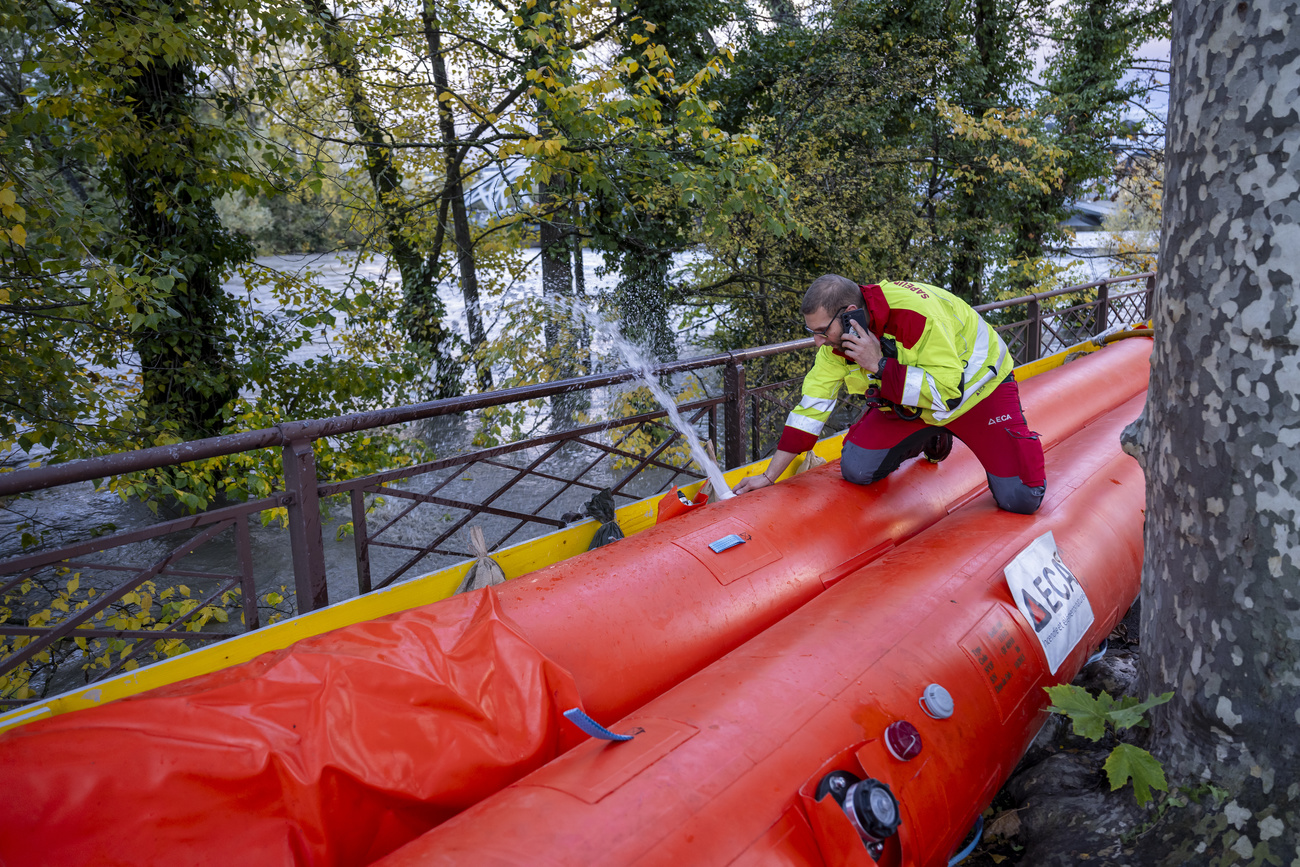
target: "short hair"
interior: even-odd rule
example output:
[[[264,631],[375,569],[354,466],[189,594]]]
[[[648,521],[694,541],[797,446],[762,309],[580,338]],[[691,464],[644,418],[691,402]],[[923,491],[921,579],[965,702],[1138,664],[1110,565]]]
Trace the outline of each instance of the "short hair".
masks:
[[[819,311],[833,312],[838,308],[852,304],[863,305],[861,289],[857,283],[845,277],[834,274],[826,274],[813,281],[806,292],[801,305],[801,312],[804,316]]]

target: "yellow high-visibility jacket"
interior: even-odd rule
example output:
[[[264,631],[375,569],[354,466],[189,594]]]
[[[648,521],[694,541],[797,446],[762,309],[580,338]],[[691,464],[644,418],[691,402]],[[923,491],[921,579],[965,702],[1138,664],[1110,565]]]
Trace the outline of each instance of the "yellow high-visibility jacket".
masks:
[[[964,414],[994,390],[1013,370],[1013,360],[1000,336],[964,301],[942,288],[916,282],[903,281],[861,286],[872,333],[878,338],[894,339],[898,357],[889,359],[882,374],[870,373],[826,344],[821,347],[804,381],[802,402],[789,414],[778,448],[796,453],[812,448],[835,407],[842,387],[852,394],[863,394],[872,385],[879,386],[881,397],[901,406],[920,410],[921,421],[941,427]]]

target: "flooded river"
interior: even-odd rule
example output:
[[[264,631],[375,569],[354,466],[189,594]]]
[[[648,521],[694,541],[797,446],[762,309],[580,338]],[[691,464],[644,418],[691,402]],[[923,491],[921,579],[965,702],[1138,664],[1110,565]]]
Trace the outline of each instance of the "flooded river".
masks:
[[[149,525],[180,514],[154,513],[142,503],[126,501],[89,483],[40,492],[0,512],[0,559],[22,553],[20,531],[43,536],[47,544],[58,544]],[[378,281],[385,279],[385,263],[348,254],[263,257],[259,263],[285,272],[309,271],[325,288],[340,291],[357,277]],[[357,594],[354,540],[338,535],[340,525],[352,519],[346,503],[333,503],[323,529],[331,601]],[[254,522],[252,537],[254,567],[260,591],[293,586],[288,533],[277,524],[265,528]],[[422,547],[460,516],[454,510],[423,505],[384,537],[395,544]],[[472,420],[445,416],[413,425],[410,433],[432,444],[439,458],[470,449]],[[473,502],[489,497],[512,473],[507,469],[482,466],[449,478],[438,496]],[[231,574],[237,571],[232,530],[225,532],[185,559],[180,567],[186,571]],[[183,534],[124,547],[94,558],[97,563],[144,568],[193,534]],[[550,496],[555,484],[532,478],[494,504],[501,508],[529,511]],[[534,258],[521,281],[509,287],[501,300],[494,300],[484,322],[494,334],[500,331],[492,312],[514,299],[540,295],[540,266]],[[371,549],[372,570],[375,582],[411,558],[410,551]],[[441,289],[449,323],[466,335],[465,305],[456,285]],[[601,277],[597,272],[601,257],[588,252],[584,257],[587,293],[593,295],[617,279],[616,275]],[[577,489],[560,497],[544,511],[550,516],[579,510],[592,491]],[[411,504],[391,497],[375,509],[369,519],[372,532]],[[484,516],[474,520],[486,531],[490,544],[516,524],[507,518]],[[465,558],[432,554],[402,577],[408,579]],[[330,353],[333,334],[323,330],[314,344],[298,349],[291,360]],[[577,466],[591,458],[563,451],[550,460]],[[510,544],[550,530],[532,524],[511,537]],[[600,486],[616,479],[609,470],[592,473],[586,480]],[[468,550],[463,531],[444,545],[459,551]],[[270,297],[256,297],[253,302],[269,310],[275,306]],[[243,293],[243,284],[235,279],[226,286],[233,293]],[[415,490],[428,490],[428,479],[408,486]]]

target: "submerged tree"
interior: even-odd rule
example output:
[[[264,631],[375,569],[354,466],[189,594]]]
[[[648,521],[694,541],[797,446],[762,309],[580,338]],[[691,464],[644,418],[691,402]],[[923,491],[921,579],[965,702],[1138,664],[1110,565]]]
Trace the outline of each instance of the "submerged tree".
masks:
[[[436,396],[453,396],[460,393],[466,350],[458,335],[447,326],[445,305],[438,294],[436,259],[427,254],[419,232],[420,215],[412,202],[393,152],[394,138],[370,98],[357,50],[358,33],[344,27],[338,15],[322,0],[307,0],[307,7],[318,26],[314,36],[335,73],[345,107],[363,157],[365,169],[372,188],[379,231],[385,242],[385,252],[400,275],[402,299],[396,320],[412,346],[422,353],[432,370],[431,378]],[[386,20],[379,21],[379,40],[386,38],[383,29],[394,25]],[[443,60],[440,52],[434,53],[435,63]],[[435,105],[442,91],[434,91]],[[375,33],[363,34],[373,42]],[[426,18],[426,27],[437,23]]]
[[[240,309],[220,285],[233,266],[252,258],[247,242],[222,227],[213,204],[222,193],[252,186],[235,97],[213,85],[213,68],[230,62],[239,29],[267,14],[266,34],[282,33],[278,12],[244,6],[213,17],[191,6],[124,0],[100,5],[24,4],[4,15],[0,25],[25,51],[4,113],[0,145],[10,217],[22,230],[0,254],[0,272],[7,291],[5,347],[15,352],[6,366],[5,434],[20,433],[24,449],[39,441],[57,456],[81,453],[99,443],[126,444],[142,432],[175,439],[210,436],[223,428],[226,407],[244,383],[233,344]],[[123,344],[133,350],[141,373],[139,385],[119,375]],[[22,368],[45,375],[21,376]]]
[[[110,103],[122,128],[109,161],[115,176],[107,182],[120,190],[125,206],[123,227],[131,241],[116,252],[120,267],[166,291],[167,315],[159,317],[154,326],[135,329],[132,339],[143,373],[143,399],[153,425],[173,430],[180,439],[196,439],[217,434],[223,426],[222,411],[244,385],[236,368],[232,330],[237,313],[236,301],[222,290],[222,279],[235,265],[252,259],[252,251],[246,240],[224,228],[214,206],[216,196],[230,188],[230,169],[221,151],[232,144],[232,135],[220,124],[203,124],[196,92],[206,85],[207,74],[198,67],[205,57],[191,50],[171,51],[152,47],[170,42],[193,45],[191,19],[199,10],[127,0],[103,5],[81,27],[87,37],[102,26],[113,40],[130,33],[140,19],[151,22],[153,41],[141,40],[132,52],[103,64]],[[100,44],[95,51],[102,57],[107,46]]]

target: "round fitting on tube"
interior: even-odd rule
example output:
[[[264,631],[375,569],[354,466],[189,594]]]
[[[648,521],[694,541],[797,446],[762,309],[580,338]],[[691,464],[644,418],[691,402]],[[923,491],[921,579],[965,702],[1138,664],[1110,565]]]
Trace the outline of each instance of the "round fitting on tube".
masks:
[[[955,708],[954,700],[951,695],[944,687],[937,683],[931,683],[926,687],[920,700],[920,706],[929,717],[936,719],[947,719],[953,715]]]
[[[901,720],[890,724],[885,731],[885,745],[892,756],[901,761],[908,761],[919,755],[922,749],[922,742],[919,732],[911,723]]]
[[[874,779],[868,779],[852,785],[845,794],[843,808],[851,823],[866,844],[879,843],[895,833],[900,823],[900,814],[898,802],[886,784]]]

